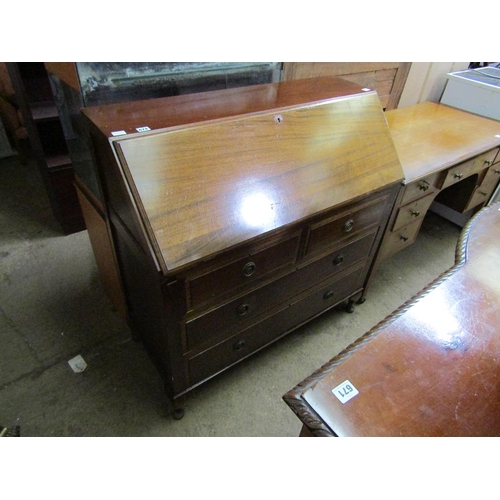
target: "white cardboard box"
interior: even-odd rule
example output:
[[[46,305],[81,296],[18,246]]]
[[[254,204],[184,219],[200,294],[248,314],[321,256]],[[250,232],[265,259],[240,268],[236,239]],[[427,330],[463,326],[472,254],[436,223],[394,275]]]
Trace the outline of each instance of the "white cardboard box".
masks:
[[[500,69],[495,67],[490,66],[488,67],[466,70],[447,74],[448,79],[440,102],[447,105],[493,119],[500,120]]]

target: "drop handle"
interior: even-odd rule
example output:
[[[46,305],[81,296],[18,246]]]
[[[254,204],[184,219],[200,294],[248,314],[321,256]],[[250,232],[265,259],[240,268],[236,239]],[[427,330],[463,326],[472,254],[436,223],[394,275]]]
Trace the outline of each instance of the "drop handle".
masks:
[[[335,266],[337,266],[343,263],[344,259],[344,256],[341,254],[340,254],[333,259],[332,264]]]
[[[484,196],[487,196],[488,194],[487,192],[483,191],[478,191],[479,193],[480,194]]]
[[[419,183],[419,189],[423,191],[427,191],[429,189],[430,185],[428,181],[427,181],[424,180]]]
[[[459,173],[455,173],[454,176],[454,178],[461,179],[463,176],[463,174]]]
[[[344,224],[343,228],[345,232],[350,232],[353,228],[354,224],[354,220],[352,219],[348,219]]]
[[[401,234],[400,239],[405,242],[408,240],[408,237],[404,235],[402,235]]]
[[[253,275],[256,270],[256,264],[253,262],[247,262],[243,267],[241,272],[244,277],[249,277]]]
[[[233,346],[233,350],[238,351],[242,350],[245,346],[246,343],[245,340],[239,340],[241,341],[237,341]]]
[[[331,290],[330,290],[326,292],[323,297],[324,300],[329,300],[334,296],[334,292]]]
[[[420,211],[414,210],[412,210],[411,213],[412,216],[418,217],[420,215]]]
[[[485,160],[484,162],[487,166],[491,166],[493,164],[493,160]]]
[[[244,304],[240,304],[237,308],[236,311],[239,316],[243,316],[247,314],[249,312],[250,308],[249,304],[243,303]]]
[[[500,169],[495,169],[494,172],[495,173],[500,175]]]

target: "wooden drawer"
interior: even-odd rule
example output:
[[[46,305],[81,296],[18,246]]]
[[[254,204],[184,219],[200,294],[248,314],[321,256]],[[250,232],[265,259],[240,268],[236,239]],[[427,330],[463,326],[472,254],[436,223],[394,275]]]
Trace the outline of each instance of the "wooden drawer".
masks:
[[[494,191],[495,185],[488,185],[484,186],[482,185],[477,187],[474,192],[466,206],[464,211],[467,211],[480,205],[487,202],[490,198]]]
[[[393,228],[395,230],[412,223],[423,218],[435,197],[435,191],[421,198],[399,208],[398,213]]]
[[[386,234],[385,238],[384,238],[380,254],[381,259],[385,258],[411,245],[414,241],[417,235],[423,219],[419,219],[411,224],[392,231]]]
[[[449,169],[443,182],[442,189],[454,184],[467,177],[475,173],[478,173],[485,168],[492,164],[498,152],[498,147],[496,149],[489,151]]]
[[[322,312],[332,307],[347,297],[353,295],[360,289],[363,276],[363,265],[358,265],[352,272],[339,274],[335,280],[323,285],[304,298],[284,308],[275,314],[192,358],[188,363],[191,384],[195,384],[225,369],[246,357]]]
[[[490,189],[494,190],[500,180],[500,164],[496,164],[489,168],[480,186],[481,187],[486,190]]]
[[[186,334],[188,351],[213,340],[223,338],[225,332],[233,333],[252,322],[258,321],[261,316],[271,309],[288,300],[303,291],[314,286],[318,281],[322,281],[343,271],[359,261],[364,261],[369,254],[377,232],[373,231],[362,236],[327,256],[299,268],[295,271],[271,283],[233,300],[204,314],[192,319],[186,323]]]
[[[346,210],[311,225],[309,239],[307,247],[307,254],[312,254],[327,250],[333,246],[338,246],[339,242],[349,238],[356,234],[365,230],[370,227],[379,223],[382,217],[387,199],[387,196],[382,196],[374,199],[367,203],[353,205]]]
[[[440,172],[437,173],[427,176],[426,177],[412,182],[405,186],[401,204],[405,204],[411,201],[415,200],[433,192],[439,191],[437,185],[439,180]]]
[[[224,293],[242,287],[248,286],[287,265],[292,264],[296,261],[300,242],[301,232],[296,232],[284,240],[262,249],[245,255],[230,262],[208,269],[205,273],[188,280],[189,286],[191,308],[195,309],[204,303],[218,297]]]

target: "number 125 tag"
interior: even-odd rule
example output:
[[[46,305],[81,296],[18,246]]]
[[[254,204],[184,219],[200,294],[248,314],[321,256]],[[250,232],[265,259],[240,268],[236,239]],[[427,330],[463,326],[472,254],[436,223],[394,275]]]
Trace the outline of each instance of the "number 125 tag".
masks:
[[[348,379],[333,389],[332,390],[333,394],[340,400],[342,404],[344,404],[354,397],[360,393],[358,391]]]

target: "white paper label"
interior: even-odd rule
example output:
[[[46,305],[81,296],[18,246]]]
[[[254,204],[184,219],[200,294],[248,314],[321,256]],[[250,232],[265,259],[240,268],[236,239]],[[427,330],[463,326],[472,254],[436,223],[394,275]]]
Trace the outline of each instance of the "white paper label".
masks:
[[[142,127],[138,127],[135,129],[139,132],[143,132],[152,130],[148,127],[146,126]]]
[[[86,369],[87,365],[87,364],[81,355],[79,355],[69,360],[68,363],[75,373],[79,373],[84,371]]]
[[[348,379],[332,390],[333,393],[342,404],[344,404],[354,397],[360,393],[358,391]]]
[[[126,132],[123,130],[119,130],[121,131],[115,131],[111,132],[111,135],[115,136],[126,135]]]
[[[369,88],[362,88],[361,90],[367,92],[372,90]]]

